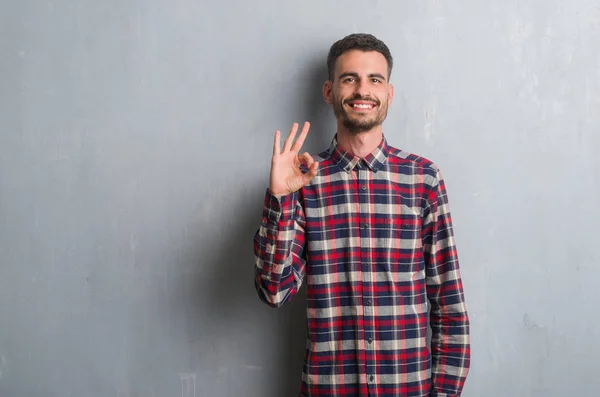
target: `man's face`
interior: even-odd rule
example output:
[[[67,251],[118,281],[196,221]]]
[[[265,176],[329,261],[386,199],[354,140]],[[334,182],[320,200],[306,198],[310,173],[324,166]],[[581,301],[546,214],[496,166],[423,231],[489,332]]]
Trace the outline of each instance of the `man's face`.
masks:
[[[351,132],[355,134],[368,131],[382,124],[387,116],[387,110],[393,99],[393,87],[388,81],[388,65],[384,56],[378,52],[374,51],[365,52],[358,50],[352,50],[344,53],[337,59],[333,81],[327,81],[324,86],[323,92],[326,102],[332,104],[336,118]]]

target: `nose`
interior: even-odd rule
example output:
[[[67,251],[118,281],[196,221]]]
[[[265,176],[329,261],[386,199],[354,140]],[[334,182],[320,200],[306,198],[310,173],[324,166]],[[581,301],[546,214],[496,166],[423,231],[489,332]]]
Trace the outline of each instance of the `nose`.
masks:
[[[370,91],[369,87],[368,82],[363,79],[362,78],[356,86],[355,93],[355,94],[359,94],[362,97],[368,96],[370,95]]]

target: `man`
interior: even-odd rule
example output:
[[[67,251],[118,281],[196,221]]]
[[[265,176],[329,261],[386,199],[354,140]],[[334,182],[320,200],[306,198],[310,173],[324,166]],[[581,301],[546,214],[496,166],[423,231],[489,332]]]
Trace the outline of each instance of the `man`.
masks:
[[[279,130],[275,134],[269,186],[266,194],[261,225],[255,236],[255,284],[260,298],[270,306],[277,307],[291,300],[305,279],[307,286],[307,343],[300,396],[379,397],[453,397],[460,396],[470,365],[469,321],[466,309],[444,180],[437,166],[428,160],[389,146],[381,128],[393,99],[394,87],[389,83],[393,62],[388,46],[370,34],[352,34],[333,44],[328,57],[329,78],[322,87],[325,101],[332,105],[337,121],[337,131],[328,150],[314,157],[300,150],[310,128],[307,122],[295,140],[299,126],[295,122],[281,149]],[[427,326],[432,330],[431,349],[427,346]]]

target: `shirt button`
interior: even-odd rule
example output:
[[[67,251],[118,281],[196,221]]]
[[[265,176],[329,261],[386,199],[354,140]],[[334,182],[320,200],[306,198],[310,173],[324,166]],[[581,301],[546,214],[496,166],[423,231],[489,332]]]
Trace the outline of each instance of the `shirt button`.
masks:
[[[370,345],[373,341],[373,339],[371,338],[370,339],[369,337],[368,342]]]
[[[368,269],[368,265],[370,264],[367,263],[363,263],[363,267],[366,269]]]
[[[367,299],[369,300],[366,300],[366,305],[369,306],[371,305],[371,300]]]
[[[362,188],[363,191],[366,191],[367,190],[367,186],[365,185],[363,185]]]
[[[367,223],[363,225],[363,229],[368,229],[369,228],[369,224]]]
[[[374,377],[372,374],[369,378],[369,379],[372,383],[374,381]]]

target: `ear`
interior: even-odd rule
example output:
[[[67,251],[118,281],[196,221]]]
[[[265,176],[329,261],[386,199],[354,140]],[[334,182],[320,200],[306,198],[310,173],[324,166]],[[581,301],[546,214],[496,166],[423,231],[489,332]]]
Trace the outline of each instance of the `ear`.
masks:
[[[388,106],[390,106],[392,104],[394,95],[394,87],[390,82],[388,92]]]
[[[330,80],[328,80],[324,83],[323,88],[323,95],[324,99],[327,104],[332,104],[333,102],[332,92],[333,84]]]

